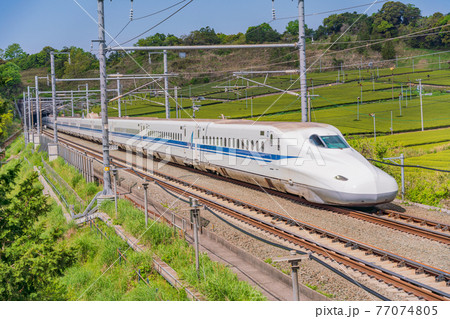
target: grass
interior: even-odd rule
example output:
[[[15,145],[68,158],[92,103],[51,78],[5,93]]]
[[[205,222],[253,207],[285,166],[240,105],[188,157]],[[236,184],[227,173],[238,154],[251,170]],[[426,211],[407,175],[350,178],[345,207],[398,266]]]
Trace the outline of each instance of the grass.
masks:
[[[79,229],[70,236],[69,242],[79,248],[79,263],[66,271],[60,282],[67,287],[69,300],[84,300],[107,301],[133,300],[137,301],[150,300],[187,300],[185,293],[178,291],[169,284],[151,268],[152,258],[149,253],[136,253],[131,250],[127,250],[128,246],[113,231],[103,224],[98,224],[108,236],[108,240],[98,234],[95,228],[86,227]],[[150,288],[143,281],[138,282],[136,270],[141,270],[141,276],[149,279]],[[126,254],[127,261],[123,260],[119,262],[117,248]]]
[[[405,165],[417,165],[439,169],[450,170],[450,140],[449,138],[450,128],[418,132],[412,132],[378,137],[375,143],[373,138],[359,138],[349,139],[349,143],[366,157],[381,160],[387,157],[397,157],[401,154],[405,154]],[[435,206],[443,206],[450,196],[450,180],[449,173],[426,170],[415,168],[405,168],[405,193],[406,199],[415,202]],[[381,164],[375,164],[395,177],[401,190],[401,169],[398,167],[389,166]]]
[[[81,173],[74,167],[65,162],[64,158],[58,157],[58,159],[49,163],[59,176],[63,178],[84,201],[84,206],[72,192],[52,178],[52,174],[46,173],[46,175],[64,196],[70,205],[74,205],[74,210],[78,213],[82,212],[92,199],[101,189],[99,185],[93,182],[87,183]],[[45,169],[43,169],[44,173]]]
[[[140,239],[140,241],[150,247],[154,253],[171,266],[177,272],[179,276],[206,296],[208,300],[265,300],[264,296],[253,288],[246,282],[239,281],[236,275],[230,271],[227,267],[212,261],[204,254],[200,254],[200,278],[197,277],[195,266],[195,254],[194,249],[187,244],[184,240],[179,238],[172,228],[157,222],[151,222],[150,227],[146,230],[143,212],[136,208],[128,201],[119,200],[118,207],[119,215],[115,223],[120,224],[129,232]],[[115,215],[114,202],[103,202],[102,209],[113,219]]]
[[[25,145],[24,136],[22,135],[17,138],[11,144],[5,151],[5,156],[4,161],[8,160],[9,159],[13,156],[18,155],[25,147]]]
[[[151,300],[187,300],[185,292],[179,292],[151,269],[151,255],[136,253],[132,251],[126,252],[128,262],[117,263],[117,248],[121,248],[124,253],[127,249],[127,245],[111,230],[104,225],[100,225],[108,235],[108,240],[102,239],[89,227],[79,228],[72,222],[67,224],[60,207],[51,199],[51,211],[44,216],[40,217],[36,224],[46,225],[39,237],[54,236],[55,230],[62,236],[58,239],[58,245],[63,245],[71,249],[75,249],[77,262],[72,266],[64,270],[63,275],[57,279],[59,283],[63,288],[62,295],[58,295],[58,300]],[[39,164],[41,154],[37,152],[31,153],[32,144],[29,144],[20,157],[13,161],[23,161],[20,175],[20,182],[33,170],[33,166]],[[141,269],[141,273],[144,278],[149,278],[149,287],[142,282],[138,283],[135,270]],[[27,157],[31,165],[23,158]],[[14,165],[12,161],[5,165]],[[58,267],[65,267],[65,265],[58,265]]]
[[[360,120],[357,122],[357,106],[353,105],[343,106],[331,109],[313,109],[311,116],[313,121],[330,124],[336,126],[343,134],[369,133],[373,132],[373,118],[368,114],[375,113],[376,123],[376,129],[378,133],[386,133],[390,132],[391,122],[391,110],[393,117],[393,131],[396,132],[402,131],[417,130],[421,128],[420,102],[418,98],[408,101],[408,108],[403,102],[402,111],[402,116],[400,116],[399,104],[398,100],[394,101],[385,101],[377,103],[370,103],[362,104],[359,108]],[[450,115],[448,107],[449,99],[449,94],[441,94],[443,95],[424,96],[423,99],[424,128],[433,128],[450,125]],[[279,121],[298,121],[300,117],[300,113],[286,113],[277,115],[265,116],[260,120]]]

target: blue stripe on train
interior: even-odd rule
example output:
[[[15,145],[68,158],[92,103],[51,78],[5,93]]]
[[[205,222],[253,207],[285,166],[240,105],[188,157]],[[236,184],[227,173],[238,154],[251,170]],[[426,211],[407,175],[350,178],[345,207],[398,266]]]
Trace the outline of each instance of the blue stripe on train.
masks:
[[[162,144],[179,147],[185,149],[193,149],[197,145],[201,151],[211,153],[220,154],[242,158],[250,158],[259,161],[267,162],[267,163],[278,160],[290,158],[296,158],[296,156],[287,156],[275,154],[264,153],[225,147],[201,144],[194,144],[181,141],[150,137],[127,133],[115,132],[112,131],[111,134],[116,136],[125,138],[129,139],[140,140],[144,140],[155,143]],[[93,132],[101,133],[101,129],[95,129],[83,127],[76,127],[64,124],[59,124],[59,126],[65,126],[71,128],[76,128],[81,130],[85,130]]]

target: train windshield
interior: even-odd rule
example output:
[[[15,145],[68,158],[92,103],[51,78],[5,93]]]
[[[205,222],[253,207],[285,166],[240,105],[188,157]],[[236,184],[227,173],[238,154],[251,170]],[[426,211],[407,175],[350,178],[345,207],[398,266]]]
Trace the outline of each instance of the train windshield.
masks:
[[[322,136],[318,137],[320,136],[313,134],[310,138],[311,142],[315,145],[322,147],[333,149],[338,149],[349,148],[348,144],[338,135]]]

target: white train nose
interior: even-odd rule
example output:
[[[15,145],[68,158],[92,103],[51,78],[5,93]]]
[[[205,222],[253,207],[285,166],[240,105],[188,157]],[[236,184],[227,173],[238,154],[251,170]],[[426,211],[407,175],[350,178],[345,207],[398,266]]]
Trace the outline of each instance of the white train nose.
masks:
[[[364,206],[379,204],[392,201],[396,197],[398,190],[398,186],[396,180],[388,174],[381,170],[375,167],[370,170],[371,174],[367,172],[360,177],[358,182],[351,185],[352,191],[339,192],[339,197],[345,206],[344,202],[355,207],[359,205]]]

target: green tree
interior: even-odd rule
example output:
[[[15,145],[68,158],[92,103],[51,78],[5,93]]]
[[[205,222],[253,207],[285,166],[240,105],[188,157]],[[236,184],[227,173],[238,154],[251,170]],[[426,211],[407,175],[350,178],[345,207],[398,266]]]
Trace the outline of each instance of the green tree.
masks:
[[[292,20],[294,21],[290,21],[286,27],[286,30],[284,35],[287,37],[286,41],[298,41],[299,29],[299,24],[298,20]],[[305,23],[305,35],[308,39],[314,36],[314,30],[309,28]]]
[[[64,62],[64,78],[71,78],[82,77],[85,73],[87,71],[98,67],[98,62],[94,55],[88,52],[86,52],[80,48],[72,47],[70,50],[71,59],[71,63],[67,62],[69,61]]]
[[[416,8],[415,6],[410,4],[406,5],[400,2],[396,1],[390,1],[385,3],[382,7],[374,16],[374,31],[375,31],[381,34],[386,34],[394,36],[398,35],[398,27],[401,25],[406,25],[415,24],[417,20],[421,17],[420,9]]]
[[[20,161],[0,173],[0,300],[65,300],[65,291],[58,279],[67,267],[71,266],[77,260],[77,249],[66,246],[60,239],[63,233],[61,229],[55,228],[47,228],[43,222],[39,222],[39,218],[45,215],[50,211],[50,207],[37,180],[37,173],[34,172],[25,177],[23,181],[15,185],[20,173]]]
[[[197,30],[193,31],[187,36],[183,39],[183,42],[188,45],[199,45],[218,44],[220,43],[220,39],[216,33],[214,29],[208,26]]]
[[[0,93],[7,98],[9,98],[20,90],[21,83],[21,79],[20,68],[15,64],[11,62],[9,62],[0,65]]]
[[[13,43],[6,48],[4,54],[5,59],[8,60],[18,59],[23,57],[27,55],[26,54],[20,46],[19,44],[15,43]]]
[[[394,45],[392,42],[393,41],[388,41],[386,42],[385,42],[381,50],[381,54],[383,59],[386,60],[390,60],[395,58],[396,57],[396,53]]]
[[[249,27],[245,35],[247,44],[248,43],[257,43],[272,42],[276,42],[280,40],[281,39],[281,35],[275,30],[273,30],[271,26],[267,23],[263,23],[262,25]]]

